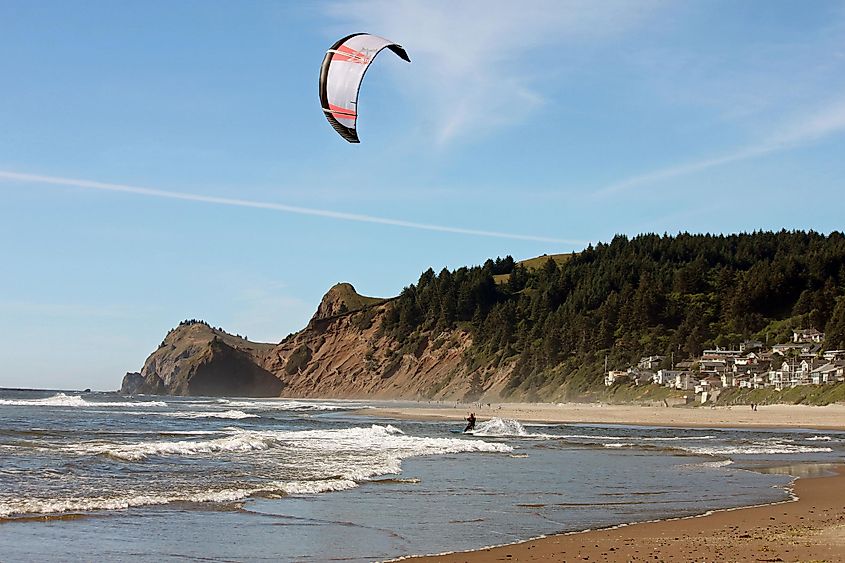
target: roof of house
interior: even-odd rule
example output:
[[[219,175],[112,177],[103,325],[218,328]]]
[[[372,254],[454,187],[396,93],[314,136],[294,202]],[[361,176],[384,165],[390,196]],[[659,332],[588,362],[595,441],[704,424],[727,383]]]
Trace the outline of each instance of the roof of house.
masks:
[[[793,331],[794,334],[804,336],[814,336],[824,334],[814,328],[794,330]]]

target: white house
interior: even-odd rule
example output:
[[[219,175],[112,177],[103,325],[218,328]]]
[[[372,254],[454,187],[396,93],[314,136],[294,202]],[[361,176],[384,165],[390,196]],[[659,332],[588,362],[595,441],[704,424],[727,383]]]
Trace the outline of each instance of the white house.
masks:
[[[625,380],[629,379],[629,375],[628,371],[612,370],[607,372],[605,379],[605,386],[611,386],[618,381]]]
[[[702,351],[702,357],[720,357],[724,358],[741,356],[745,350],[729,350],[718,347],[715,349],[710,349]]]
[[[642,370],[653,370],[659,368],[660,363],[665,359],[665,356],[654,355],[654,356],[642,357],[638,364],[638,368]]]
[[[829,361],[840,360],[845,360],[845,350],[828,350],[823,353],[823,358]]]
[[[810,379],[813,385],[818,385],[833,384],[841,381],[845,381],[845,362],[839,361],[825,364],[817,367],[810,372]]]
[[[728,371],[728,360],[724,358],[703,357],[699,361],[699,371],[702,373],[720,374]]]
[[[659,369],[654,375],[653,382],[658,385],[669,386],[673,386],[677,376],[683,372],[679,370],[675,370]]]
[[[638,386],[643,385],[651,384],[655,376],[654,372],[647,370],[638,370],[631,374],[633,383]]]
[[[693,390],[698,382],[698,379],[689,372],[680,372],[676,377],[674,385],[676,389],[687,391]]]
[[[824,334],[813,328],[808,329],[798,330],[793,330],[793,343],[820,343],[824,341]]]

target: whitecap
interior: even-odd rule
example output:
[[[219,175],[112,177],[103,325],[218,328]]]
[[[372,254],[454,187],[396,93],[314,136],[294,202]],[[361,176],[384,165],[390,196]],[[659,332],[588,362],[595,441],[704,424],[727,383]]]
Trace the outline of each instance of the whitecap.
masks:
[[[475,429],[471,431],[474,436],[484,436],[491,437],[500,436],[504,437],[519,436],[528,436],[530,435],[521,423],[515,420],[509,419],[504,419],[495,417],[487,421],[478,423]]]
[[[92,455],[106,455],[128,461],[141,461],[150,456],[190,456],[223,452],[247,452],[268,449],[275,443],[275,439],[252,432],[242,432],[242,433],[210,440],[193,441],[189,440],[144,442],[132,444],[118,444],[86,443],[65,447],[73,453]]]
[[[13,406],[43,406],[66,407],[167,407],[167,403],[160,401],[89,401],[84,399],[79,395],[67,395],[63,393],[59,393],[50,397],[39,399],[4,399],[0,400],[0,405]]]

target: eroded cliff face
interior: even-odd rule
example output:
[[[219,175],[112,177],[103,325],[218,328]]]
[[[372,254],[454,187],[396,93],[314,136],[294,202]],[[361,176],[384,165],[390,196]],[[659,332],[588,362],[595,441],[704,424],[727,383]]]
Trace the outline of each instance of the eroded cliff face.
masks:
[[[253,343],[199,323],[181,326],[169,333],[161,347],[148,358],[140,374],[126,374],[122,391],[129,393],[163,393],[179,395],[227,395],[338,398],[474,399],[498,397],[511,371],[511,365],[494,368],[472,367],[465,354],[472,344],[471,335],[461,329],[420,335],[402,345],[380,328],[391,301],[360,296],[350,284],[337,284],[325,295],[307,327],[276,345]]]
[[[204,323],[182,324],[168,334],[158,349],[148,357],[140,373],[127,373],[123,381],[121,392],[129,394],[145,393],[154,394],[224,396],[278,396],[282,389],[282,381],[262,367],[264,357],[272,345],[251,342],[210,327]]]

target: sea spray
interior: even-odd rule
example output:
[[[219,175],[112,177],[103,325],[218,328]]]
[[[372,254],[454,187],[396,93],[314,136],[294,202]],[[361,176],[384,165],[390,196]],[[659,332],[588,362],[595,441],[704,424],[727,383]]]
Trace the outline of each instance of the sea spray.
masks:
[[[482,436],[491,437],[500,436],[505,437],[528,436],[530,435],[521,423],[515,420],[509,419],[504,419],[495,417],[487,421],[483,422],[477,424],[475,430],[471,433],[476,436]]]

